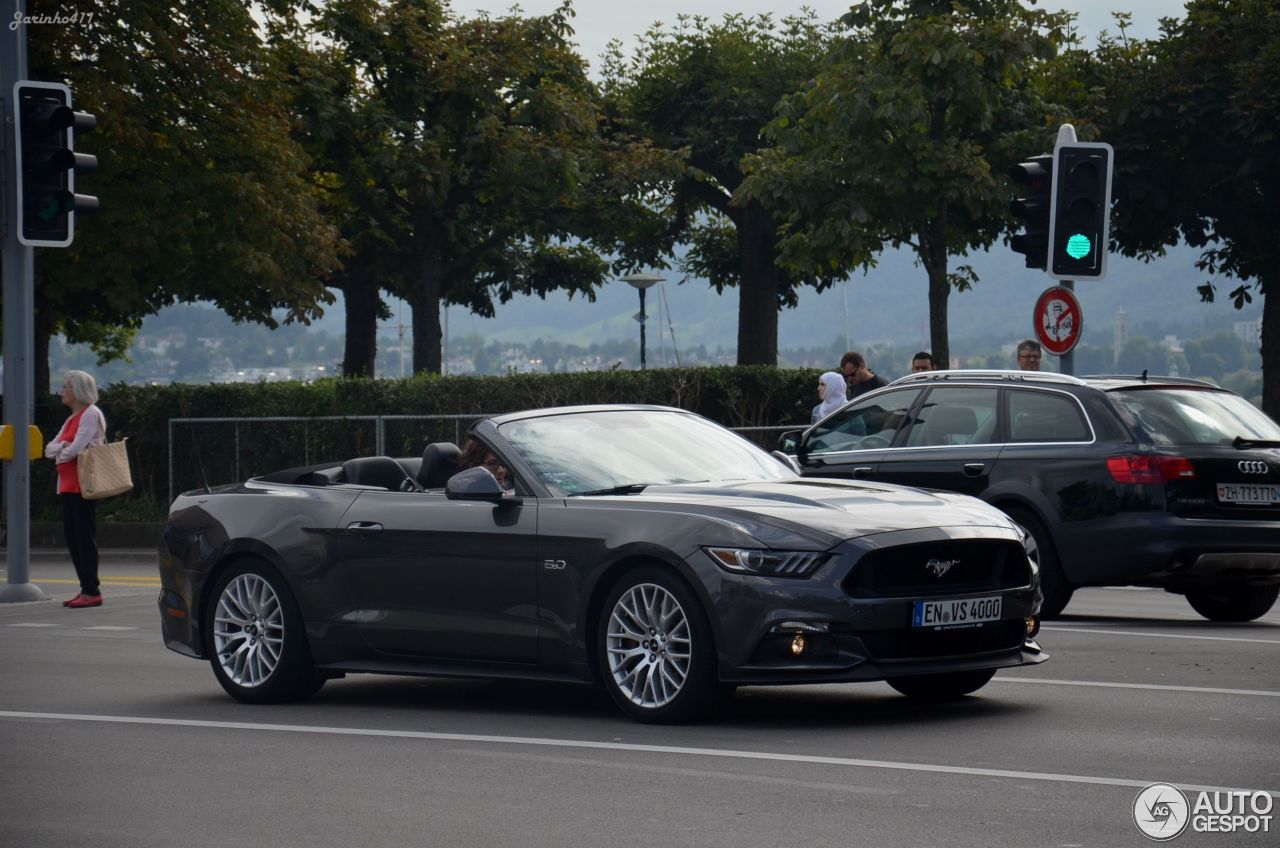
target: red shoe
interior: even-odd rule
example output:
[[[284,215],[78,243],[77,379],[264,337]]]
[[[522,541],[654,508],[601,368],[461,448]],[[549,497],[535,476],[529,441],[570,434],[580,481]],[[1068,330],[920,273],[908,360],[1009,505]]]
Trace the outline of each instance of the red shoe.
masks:
[[[65,607],[71,607],[72,603],[77,601],[84,596],[80,593],[74,596],[74,597],[63,602],[62,605]]]
[[[102,606],[102,595],[87,595],[81,594],[65,604],[69,608],[84,608]]]

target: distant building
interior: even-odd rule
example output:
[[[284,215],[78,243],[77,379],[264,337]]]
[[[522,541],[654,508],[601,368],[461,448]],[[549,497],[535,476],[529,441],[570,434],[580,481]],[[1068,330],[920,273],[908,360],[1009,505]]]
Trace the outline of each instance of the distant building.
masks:
[[[1115,312],[1113,327],[1113,364],[1118,363],[1123,348],[1127,341],[1127,316],[1122,306]]]
[[[1233,327],[1234,334],[1246,343],[1254,348],[1260,348],[1261,342],[1261,320],[1254,320],[1252,321],[1244,321],[1234,322]]]

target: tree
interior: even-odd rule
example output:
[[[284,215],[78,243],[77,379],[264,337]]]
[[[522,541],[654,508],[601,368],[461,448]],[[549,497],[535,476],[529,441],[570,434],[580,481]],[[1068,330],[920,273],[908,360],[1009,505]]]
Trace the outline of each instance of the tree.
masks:
[[[1115,202],[1112,234],[1114,245],[1126,255],[1154,258],[1182,240],[1202,250],[1197,267],[1241,282],[1229,295],[1238,309],[1251,302],[1255,293],[1263,298],[1262,338],[1263,410],[1280,419],[1280,296],[1280,193],[1280,30],[1280,10],[1272,0],[1189,0],[1184,19],[1164,19],[1160,39],[1134,42],[1123,35],[1118,39],[1102,40],[1096,53],[1067,55],[1061,83],[1079,93],[1080,109],[1116,148]],[[1211,280],[1198,287],[1202,300],[1213,301],[1217,290]]]
[[[679,242],[690,247],[681,267],[686,274],[707,278],[718,291],[736,284],[739,288],[737,363],[776,365],[778,309],[797,303],[799,285],[827,286],[838,276],[837,269],[786,271],[778,265],[777,232],[780,221],[758,199],[741,196],[745,158],[762,149],[761,129],[772,119],[777,102],[816,74],[830,45],[830,31],[809,14],[775,22],[771,16],[727,15],[715,25],[703,17],[680,16],[672,30],[658,25],[642,36],[635,54],[627,60],[615,41],[606,60],[604,89],[623,126],[678,158],[679,164],[653,195],[652,204],[662,228],[639,233],[633,240],[654,248],[649,262],[663,267]]]
[[[909,247],[927,274],[931,349],[937,361],[950,361],[946,306],[952,289],[966,290],[977,278],[970,266],[949,269],[950,257],[989,247],[1008,227],[1009,182],[1003,176],[1010,166],[1046,141],[1052,113],[1030,86],[1036,67],[1054,54],[1066,17],[1028,9],[1016,0],[978,0],[964,5],[936,0],[867,0],[841,19],[852,29],[832,61],[802,90],[784,101],[767,133],[773,145],[751,161],[752,175],[743,192],[773,209],[785,210],[780,262],[793,271],[814,273],[829,267],[852,267],[884,246]]]
[[[358,125],[373,130],[362,140],[360,189],[373,204],[379,228],[393,237],[383,253],[397,265],[397,280],[382,285],[405,298],[413,308],[414,371],[440,371],[440,302],[461,304],[484,316],[516,294],[561,290],[588,296],[608,272],[608,264],[585,243],[602,211],[587,190],[598,177],[598,104],[582,60],[568,44],[570,8],[567,4],[546,16],[459,19],[437,0],[338,0],[327,5],[316,20],[316,33],[331,41],[342,62],[355,69],[356,88],[350,94]]]
[[[317,210],[314,192],[306,179],[306,157],[292,138],[287,94],[269,61],[247,5],[230,2],[197,3],[190,0],[151,0],[130,4],[127,14],[104,14],[100,3],[32,0],[31,14],[85,14],[76,26],[45,26],[28,43],[32,78],[68,82],[77,108],[97,114],[100,128],[77,143],[80,149],[98,156],[100,169],[86,180],[81,190],[101,197],[102,214],[79,220],[73,247],[37,251],[35,328],[37,392],[48,387],[48,340],[55,332],[94,346],[102,360],[122,355],[142,317],[177,301],[212,300],[235,319],[277,324],[276,310],[285,310],[287,320],[309,321],[331,298],[323,282],[335,265],[336,235]],[[287,5],[276,1],[269,8],[284,13]]]

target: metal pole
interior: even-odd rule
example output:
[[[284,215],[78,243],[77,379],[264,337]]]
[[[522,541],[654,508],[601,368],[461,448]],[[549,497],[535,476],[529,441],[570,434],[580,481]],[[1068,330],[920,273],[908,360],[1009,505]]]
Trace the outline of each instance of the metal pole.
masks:
[[[646,290],[639,287],[640,313],[639,321],[640,325],[640,366],[641,370],[646,370],[646,332],[645,325],[647,318],[645,307],[646,296]]]
[[[174,498],[174,439],[173,434],[174,422],[171,418],[168,422],[168,455],[169,459],[168,478],[168,504],[172,505]]]
[[[1075,376],[1074,355],[1074,348],[1060,357],[1060,370],[1062,374]],[[1061,280],[1060,285],[1067,290],[1074,293],[1074,281],[1070,280]],[[1076,320],[1080,321],[1082,316],[1076,316]],[[1076,328],[1078,333],[1083,330],[1080,328]]]
[[[30,494],[29,426],[33,423],[34,301],[33,249],[18,242],[17,225],[15,108],[13,94],[15,83],[26,78],[27,66],[25,26],[7,24],[0,29],[0,96],[3,100],[3,120],[0,124],[0,158],[4,172],[3,186],[4,232],[0,273],[3,278],[3,393],[5,422],[14,428],[14,459],[5,466],[5,501],[7,528],[7,584],[0,586],[0,602],[37,601],[45,597],[40,588],[29,582]],[[15,22],[15,14],[26,12],[24,0],[7,0],[2,18],[7,22]]]

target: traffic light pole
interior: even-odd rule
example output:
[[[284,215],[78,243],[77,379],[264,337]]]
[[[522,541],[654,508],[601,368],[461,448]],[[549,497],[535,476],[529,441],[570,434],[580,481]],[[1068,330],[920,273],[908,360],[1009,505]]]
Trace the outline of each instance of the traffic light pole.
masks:
[[[3,418],[14,430],[14,458],[5,465],[4,486],[7,532],[6,583],[0,586],[0,602],[43,600],[43,591],[29,581],[30,495],[29,425],[33,423],[34,305],[33,248],[20,244],[17,231],[16,151],[15,83],[26,78],[27,66],[25,28],[14,14],[26,12],[24,0],[4,0],[3,20],[19,25],[0,27],[0,96],[3,100],[3,122],[0,126],[0,164],[3,174],[4,229],[2,246],[3,322]]]
[[[1075,376],[1074,354],[1074,346],[1071,350],[1062,355],[1059,359],[1060,374]],[[1074,281],[1070,280],[1060,280],[1059,285],[1074,294]]]

